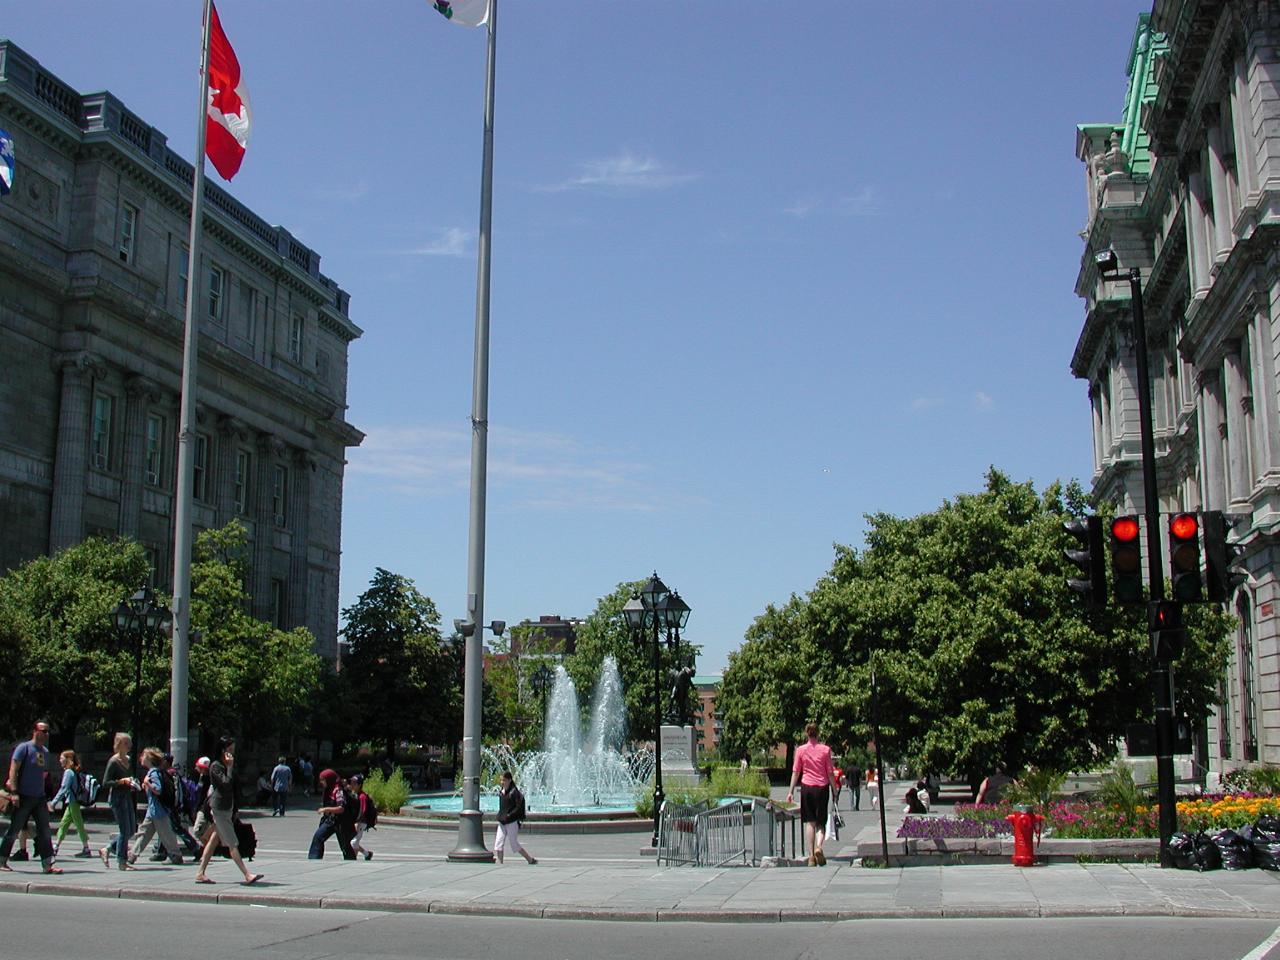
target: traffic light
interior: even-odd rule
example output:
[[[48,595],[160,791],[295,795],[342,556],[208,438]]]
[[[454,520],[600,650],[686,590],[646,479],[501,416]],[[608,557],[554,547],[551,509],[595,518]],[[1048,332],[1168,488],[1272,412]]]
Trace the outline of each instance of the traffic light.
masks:
[[[1204,533],[1204,540],[1207,598],[1213,602],[1228,602],[1238,586],[1247,581],[1247,573],[1237,565],[1242,551],[1242,547],[1227,542],[1227,524],[1221,511],[1204,511],[1201,516]]]
[[[1071,590],[1083,595],[1088,606],[1092,609],[1100,609],[1106,605],[1107,595],[1103,542],[1102,517],[1090,516],[1082,520],[1076,519],[1064,523],[1064,528],[1079,544],[1078,548],[1064,551],[1067,558],[1081,570],[1083,579],[1069,578],[1067,584]]]
[[[1199,540],[1200,523],[1195,513],[1177,513],[1170,516],[1168,524],[1170,560],[1170,571],[1172,582],[1172,593],[1175,600],[1186,602],[1199,602],[1203,595]]]
[[[1157,661],[1170,662],[1177,659],[1181,654],[1186,636],[1186,632],[1182,622],[1182,611],[1181,602],[1162,600],[1149,603],[1149,621],[1148,625],[1151,638],[1153,656]]]
[[[1142,582],[1142,560],[1140,542],[1140,525],[1136,516],[1119,516],[1110,521],[1110,547],[1112,566],[1112,589],[1117,603],[1124,604],[1142,603],[1144,597]]]

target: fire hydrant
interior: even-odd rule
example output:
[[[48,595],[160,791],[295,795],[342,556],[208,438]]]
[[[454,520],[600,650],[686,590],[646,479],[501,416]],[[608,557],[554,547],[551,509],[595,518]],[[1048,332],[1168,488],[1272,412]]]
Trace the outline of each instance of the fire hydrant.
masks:
[[[1033,866],[1035,862],[1033,842],[1039,843],[1044,817],[1034,813],[1029,805],[1016,805],[1014,811],[1005,818],[1012,824],[1014,839],[1014,852],[1012,858],[1013,865],[1022,867]]]

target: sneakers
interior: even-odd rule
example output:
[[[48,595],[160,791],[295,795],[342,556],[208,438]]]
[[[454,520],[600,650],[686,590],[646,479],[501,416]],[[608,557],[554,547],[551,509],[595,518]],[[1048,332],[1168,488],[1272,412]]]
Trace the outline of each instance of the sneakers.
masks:
[[[83,858],[88,859],[93,857],[94,853],[87,846],[74,856],[77,858]]]
[[[15,862],[22,862],[31,860],[28,850],[21,849],[11,855],[9,859]]]
[[[158,853],[150,856],[150,862],[162,862],[169,859],[168,854],[163,854]]]
[[[372,859],[373,853],[370,851],[364,851],[364,859],[367,861]]]

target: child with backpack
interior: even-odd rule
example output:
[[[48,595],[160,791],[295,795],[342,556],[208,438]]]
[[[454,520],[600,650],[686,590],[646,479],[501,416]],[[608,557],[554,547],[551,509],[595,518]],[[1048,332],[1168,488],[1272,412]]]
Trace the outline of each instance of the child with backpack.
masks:
[[[357,814],[355,824],[355,834],[351,845],[353,850],[358,854],[362,854],[366,861],[372,859],[373,852],[362,844],[367,830],[375,829],[377,821],[377,808],[371,797],[365,791],[363,787],[363,776],[356,774],[350,780],[351,792],[355,794],[357,807]]]
[[[82,850],[74,856],[81,858],[91,858],[93,854],[90,848],[88,834],[84,825],[81,804],[83,796],[83,782],[79,772],[80,764],[76,753],[72,750],[64,750],[58,758],[63,770],[61,784],[52,801],[54,808],[63,803],[63,815],[55,838],[54,849],[55,857],[71,827],[74,826],[82,843]]]
[[[140,761],[147,772],[142,782],[142,787],[147,799],[146,815],[134,837],[128,853],[128,864],[133,865],[152,838],[153,834],[158,833],[172,863],[179,866],[183,861],[179,842],[170,824],[170,812],[177,803],[173,779],[163,770],[162,753],[157,747],[151,747],[144,749]]]
[[[350,843],[359,809],[353,809],[355,797],[345,790],[336,771],[325,768],[319,776],[321,799],[322,806],[318,810],[321,820],[309,846],[308,859],[322,859],[327,838],[336,834],[344,859],[355,860],[356,855]]]

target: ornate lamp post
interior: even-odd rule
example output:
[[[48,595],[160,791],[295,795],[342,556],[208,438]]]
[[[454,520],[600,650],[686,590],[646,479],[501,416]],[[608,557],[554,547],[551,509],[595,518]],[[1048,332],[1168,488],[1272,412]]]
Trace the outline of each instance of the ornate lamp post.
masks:
[[[651,632],[654,675],[654,739],[655,761],[654,822],[651,845],[657,847],[661,809],[665,796],[663,787],[661,755],[662,699],[661,630],[666,629],[668,646],[673,648],[678,642],[678,632],[687,622],[691,609],[660,580],[655,572],[642,586],[638,594],[625,604],[622,612],[634,642],[639,648],[649,641]]]
[[[112,615],[113,625],[121,637],[132,641],[135,653],[135,681],[132,700],[133,710],[131,735],[134,745],[134,763],[136,769],[140,708],[140,690],[143,654],[148,641],[156,637],[163,626],[171,622],[172,616],[170,610],[162,604],[157,604],[153,593],[149,587],[143,587],[126,600],[120,602]]]

